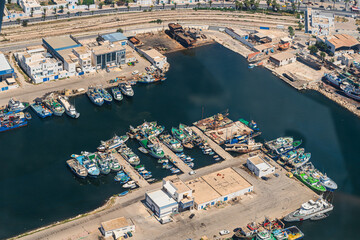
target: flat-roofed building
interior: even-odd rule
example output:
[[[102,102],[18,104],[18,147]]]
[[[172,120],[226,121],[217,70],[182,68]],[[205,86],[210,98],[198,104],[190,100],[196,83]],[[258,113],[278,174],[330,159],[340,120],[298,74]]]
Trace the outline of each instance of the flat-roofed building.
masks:
[[[280,52],[282,53],[275,54],[271,56],[270,57],[270,61],[272,61],[275,65],[279,67],[282,66],[292,63],[296,61],[296,57],[293,53],[287,52]]]
[[[261,52],[266,53],[266,54],[270,52],[274,52],[274,45],[270,43],[263,43],[265,44],[255,45],[253,48],[253,50],[257,52]]]
[[[104,237],[115,237],[113,238],[117,239],[120,237],[125,235],[125,233],[130,232],[135,232],[135,226],[132,220],[131,219],[127,219],[124,217],[121,217],[107,221],[101,223],[100,231]]]
[[[120,42],[121,45],[124,46],[126,45],[128,40],[127,37],[120,32],[115,32],[117,33],[113,33],[101,35],[101,37],[102,37],[104,41],[109,41],[111,43]]]
[[[249,38],[249,34],[246,32],[238,29],[234,29],[226,27],[225,30],[226,33],[235,39],[239,40],[244,39],[245,39],[245,40]]]
[[[141,50],[147,60],[153,65],[159,69],[165,71],[169,68],[169,65],[167,61],[167,57],[162,54],[156,50],[154,49],[150,49],[148,50]]]
[[[186,182],[186,184],[193,192],[192,194],[194,198],[194,208],[198,210],[204,209],[204,208],[212,206],[222,199],[221,195],[208,184],[202,177],[192,180]]]
[[[275,167],[273,166],[269,163],[264,160],[260,155],[255,155],[257,156],[249,157],[247,160],[247,166],[251,172],[252,171],[257,177],[262,177],[266,176],[275,172]]]
[[[151,192],[145,194],[145,202],[148,207],[154,212],[154,214],[160,218],[164,218],[173,213],[178,212],[178,203],[166,192],[162,190],[159,190]]]
[[[250,183],[234,170],[231,168],[228,168],[206,175],[202,177],[211,187],[221,195],[221,201],[225,201],[241,196],[245,194],[253,191],[253,187]]]
[[[14,55],[18,62],[20,66],[24,71],[32,80],[35,84],[53,80],[55,80],[61,77],[61,73],[63,70],[63,65],[61,61],[55,58],[49,53],[46,50],[43,46],[35,46],[33,47],[28,47],[25,51],[16,53]]]
[[[177,175],[173,175],[167,177],[163,179],[163,190],[167,192],[173,199],[179,203],[179,209],[182,211],[190,208],[193,206],[193,202],[192,191]]]
[[[0,52],[0,81],[6,80],[7,78],[11,78],[13,76],[14,72],[14,70],[9,63],[4,54]]]
[[[42,12],[41,6],[37,0],[19,0],[18,2],[21,7],[26,14],[28,15],[32,14],[34,15],[39,14],[43,13]]]
[[[117,42],[111,43],[109,41],[105,41],[100,43],[96,42],[91,43],[87,45],[91,52],[91,58],[93,66],[97,69],[107,69],[119,66],[126,63],[126,51],[124,47],[125,46],[122,46],[121,42]]]

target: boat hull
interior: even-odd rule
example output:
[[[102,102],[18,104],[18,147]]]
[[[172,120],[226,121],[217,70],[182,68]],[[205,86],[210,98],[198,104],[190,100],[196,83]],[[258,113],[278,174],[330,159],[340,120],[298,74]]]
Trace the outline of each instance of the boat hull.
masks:
[[[0,127],[0,132],[3,132],[11,130],[22,127],[27,126],[27,121],[24,121],[20,123],[12,126],[13,127]]]

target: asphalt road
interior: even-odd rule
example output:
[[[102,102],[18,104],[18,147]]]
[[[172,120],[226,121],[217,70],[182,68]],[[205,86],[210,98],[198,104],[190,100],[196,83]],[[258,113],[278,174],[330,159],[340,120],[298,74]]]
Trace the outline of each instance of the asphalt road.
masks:
[[[142,6],[144,7],[137,6],[132,7],[124,7],[105,9],[87,10],[80,12],[71,12],[69,15],[65,10],[64,13],[58,13],[57,16],[53,15],[46,16],[45,19],[42,17],[35,17],[25,18],[30,22],[38,22],[52,20],[70,18],[77,17],[94,15],[107,14],[119,12],[140,12],[145,10],[149,10],[151,8],[148,6]],[[350,11],[334,10],[326,10],[327,12],[336,14],[342,16],[350,15],[355,14]],[[169,10],[175,7],[174,5],[167,5],[163,6],[161,5],[157,5],[152,8],[153,11]],[[214,3],[210,6],[215,7],[235,7],[235,3]],[[3,26],[19,25],[19,23],[15,20],[13,21],[3,22]],[[184,5],[177,5],[176,8],[179,9],[193,8],[198,6],[192,5],[188,6]],[[308,7],[304,5],[300,6],[299,10],[304,11]],[[267,4],[260,4],[259,7],[263,9],[267,8]],[[201,4],[200,7],[209,7],[209,4]],[[318,10],[325,10],[315,6],[311,8]],[[291,10],[291,6],[288,6],[287,9]]]

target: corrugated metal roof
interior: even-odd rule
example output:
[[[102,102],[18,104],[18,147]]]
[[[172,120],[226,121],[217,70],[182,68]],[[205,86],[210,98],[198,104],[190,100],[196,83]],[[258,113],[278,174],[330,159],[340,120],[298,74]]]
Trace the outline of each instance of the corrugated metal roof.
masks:
[[[106,40],[107,40],[111,42],[115,42],[120,41],[127,40],[127,37],[122,34],[123,33],[117,32],[116,33],[106,34],[101,36]]]

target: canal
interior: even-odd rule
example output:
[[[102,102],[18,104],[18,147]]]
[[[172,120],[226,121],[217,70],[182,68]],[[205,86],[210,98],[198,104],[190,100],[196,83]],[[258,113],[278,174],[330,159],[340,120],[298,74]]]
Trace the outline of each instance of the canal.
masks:
[[[298,225],[308,239],[355,239],[360,211],[360,169],[358,161],[360,154],[359,142],[360,126],[358,118],[318,93],[313,91],[299,92],[293,89],[265,69],[260,68],[248,69],[245,59],[239,55],[217,44],[168,54],[168,61],[172,64],[165,83],[134,86],[135,97],[101,107],[94,106],[85,95],[74,98],[76,105],[81,115],[76,121],[65,116],[40,119],[32,112],[33,118],[27,127],[0,134],[1,169],[0,173],[0,238],[6,238],[89,211],[102,205],[109,197],[122,191],[121,187],[113,179],[114,175],[104,176],[94,180],[77,180],[66,166],[65,162],[71,154],[83,151],[95,151],[101,140],[109,139],[115,134],[125,134],[130,125],[136,126],[146,120],[157,121],[168,129],[181,123],[190,124],[203,116],[209,116],[228,109],[232,119],[244,118],[256,120],[263,133],[261,137],[265,141],[281,136],[292,136],[297,139],[302,139],[306,151],[312,153],[312,161],[315,166],[326,173],[338,183],[339,188],[334,197],[335,210],[327,219],[317,222],[305,222]],[[171,173],[159,166],[155,160],[137,151],[138,143],[130,139],[128,144],[140,157],[143,164],[151,171],[156,178],[161,178]],[[199,167],[214,163],[212,159],[204,157],[198,149],[187,152],[195,158],[195,166]]]

